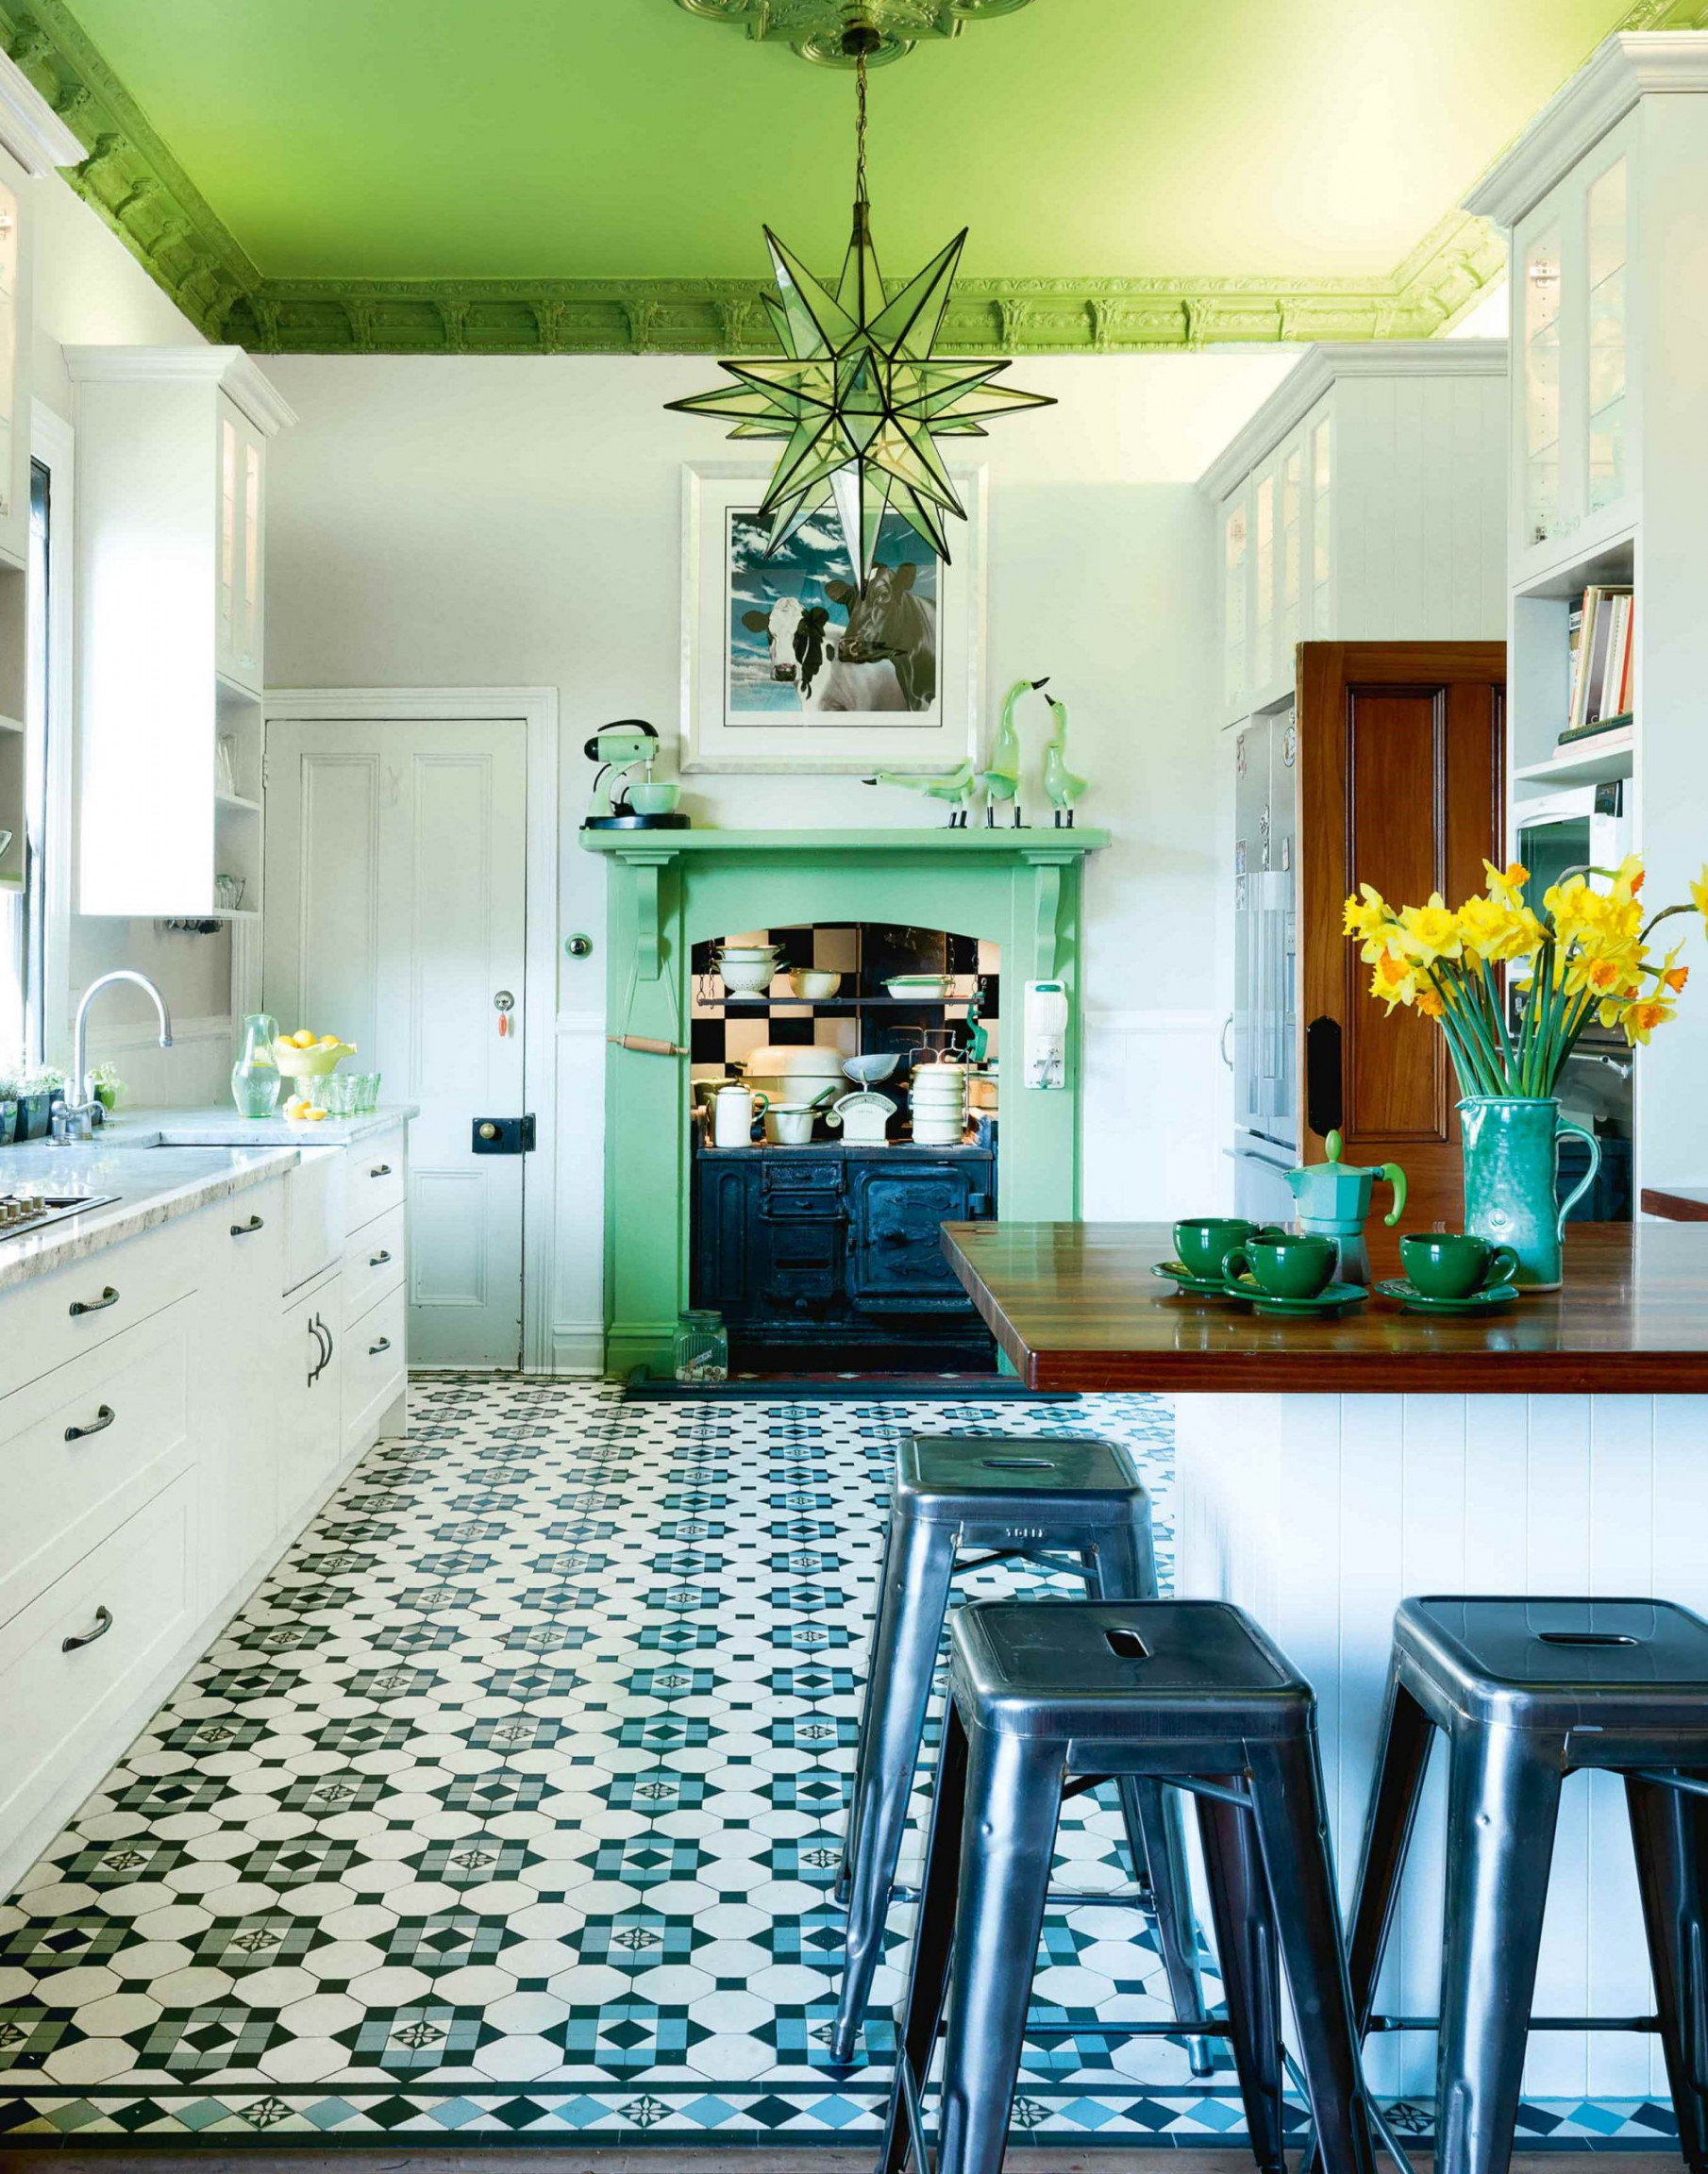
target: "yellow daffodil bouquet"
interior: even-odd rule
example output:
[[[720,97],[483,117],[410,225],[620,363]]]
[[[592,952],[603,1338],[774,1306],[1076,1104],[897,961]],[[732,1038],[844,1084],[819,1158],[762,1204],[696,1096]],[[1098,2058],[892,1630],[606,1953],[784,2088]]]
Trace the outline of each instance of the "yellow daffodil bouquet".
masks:
[[[1692,903],[1669,906],[1645,920],[1642,860],[1632,855],[1617,869],[1573,872],[1545,893],[1541,917],[1523,899],[1530,873],[1516,862],[1502,871],[1484,861],[1488,888],[1454,911],[1437,893],[1423,906],[1394,909],[1367,883],[1345,902],[1345,933],[1361,941],[1361,957],[1371,968],[1370,993],[1393,1008],[1404,1004],[1441,1023],[1464,1093],[1473,1095],[1550,1097],[1561,1068],[1592,1019],[1622,1030],[1629,1045],[1647,1044],[1654,1028],[1671,1019],[1690,970],[1678,962],[1682,943],[1655,960],[1648,941],[1660,922],[1696,911],[1708,919],[1708,865],[1691,888]],[[1515,1024],[1506,1019],[1497,967],[1523,966],[1517,986],[1525,998]]]

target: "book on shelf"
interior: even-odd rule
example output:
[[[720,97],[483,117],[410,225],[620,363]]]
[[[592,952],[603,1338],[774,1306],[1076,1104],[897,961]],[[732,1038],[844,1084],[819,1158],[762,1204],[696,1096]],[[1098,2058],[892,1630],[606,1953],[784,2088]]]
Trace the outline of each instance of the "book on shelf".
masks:
[[[1591,584],[1567,614],[1569,689],[1566,725],[1558,739],[1563,745],[1630,722],[1633,646],[1634,597],[1632,588]]]
[[[1628,711],[1614,715],[1598,719],[1574,728],[1569,727],[1559,735],[1558,744],[1563,748],[1605,735],[1627,730],[1633,722],[1632,713]]]

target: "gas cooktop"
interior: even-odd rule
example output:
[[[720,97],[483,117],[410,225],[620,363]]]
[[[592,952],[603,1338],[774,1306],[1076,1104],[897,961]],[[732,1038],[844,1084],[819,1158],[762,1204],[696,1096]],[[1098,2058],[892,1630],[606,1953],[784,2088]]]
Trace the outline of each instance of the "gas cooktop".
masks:
[[[40,1195],[0,1195],[0,1241],[33,1233],[63,1218],[113,1203],[121,1196],[112,1195],[43,1193]]]

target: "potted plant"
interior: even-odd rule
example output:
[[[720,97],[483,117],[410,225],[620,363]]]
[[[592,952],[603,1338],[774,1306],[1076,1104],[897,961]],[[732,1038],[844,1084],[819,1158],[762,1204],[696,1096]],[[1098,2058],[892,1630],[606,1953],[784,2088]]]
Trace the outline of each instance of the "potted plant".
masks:
[[[16,1074],[8,1067],[0,1066],[0,1146],[11,1145],[16,1139],[19,1114]]]
[[[51,1111],[54,1100],[62,1095],[66,1080],[66,1075],[56,1067],[43,1066],[26,1072],[17,1084],[18,1112],[17,1137],[20,1141],[45,1139],[51,1135]]]
[[[1690,970],[1678,962],[1682,943],[1654,960],[1649,939],[1662,921],[1697,911],[1708,920],[1708,865],[1690,889],[1692,900],[1645,916],[1642,859],[1632,855],[1616,871],[1589,868],[1570,873],[1545,893],[1539,916],[1523,898],[1530,873],[1516,862],[1501,872],[1486,861],[1487,890],[1454,911],[1438,892],[1422,907],[1393,908],[1367,883],[1345,904],[1345,933],[1361,941],[1361,958],[1372,968],[1370,993],[1387,1004],[1414,1007],[1441,1026],[1459,1082],[1467,1231],[1518,1251],[1518,1285],[1534,1291],[1559,1287],[1565,1212],[1593,1179],[1599,1153],[1594,1138],[1563,1119],[1556,1089],[1562,1068],[1592,1020],[1622,1030],[1630,1045],[1648,1045],[1653,1030],[1672,1018]],[[1557,1140],[1574,1132],[1590,1142],[1590,1173],[1563,1207],[1557,1205]],[[1508,966],[1519,966],[1517,1014],[1508,1020],[1500,979]]]

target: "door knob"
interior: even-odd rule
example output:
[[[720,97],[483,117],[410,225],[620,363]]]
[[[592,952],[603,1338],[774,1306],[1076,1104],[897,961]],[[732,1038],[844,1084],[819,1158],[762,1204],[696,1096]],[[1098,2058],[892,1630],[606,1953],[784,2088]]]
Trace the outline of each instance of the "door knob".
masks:
[[[495,1141],[499,1134],[499,1127],[491,1120],[480,1122],[477,1128],[478,1137],[485,1141]]]

